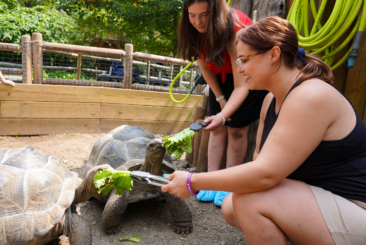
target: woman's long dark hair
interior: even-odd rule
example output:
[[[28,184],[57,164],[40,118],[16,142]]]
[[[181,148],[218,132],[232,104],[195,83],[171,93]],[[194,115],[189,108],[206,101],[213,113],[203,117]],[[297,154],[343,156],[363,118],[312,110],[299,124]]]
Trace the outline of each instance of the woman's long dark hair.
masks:
[[[184,3],[178,31],[178,38],[179,42],[178,49],[178,56],[179,56],[186,60],[201,58],[201,52],[203,41],[205,44],[203,52],[205,55],[207,60],[211,60],[217,67],[221,67],[225,63],[224,50],[230,50],[230,42],[235,35],[235,24],[233,14],[229,7],[227,7],[225,0],[184,0]],[[203,34],[197,31],[195,27],[189,22],[188,7],[197,2],[208,2],[209,20],[205,40],[203,40]]]
[[[312,78],[319,78],[324,81],[333,83],[333,75],[331,70],[327,64],[321,60],[313,56],[307,55],[306,54],[302,57],[297,55],[298,49],[298,37],[295,28],[288,21],[274,16],[265,18],[246,28],[240,35],[239,40],[250,45],[253,50],[263,53],[271,49],[275,46],[278,46],[281,50],[281,61],[283,60],[286,66],[291,67],[295,66],[302,71],[301,72],[297,80],[297,84]]]

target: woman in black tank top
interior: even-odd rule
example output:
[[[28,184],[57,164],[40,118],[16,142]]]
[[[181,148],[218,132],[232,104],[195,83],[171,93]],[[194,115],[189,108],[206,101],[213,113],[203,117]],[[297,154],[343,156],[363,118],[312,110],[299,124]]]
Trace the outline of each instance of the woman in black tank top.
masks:
[[[279,17],[268,17],[246,28],[242,33],[237,43],[238,69],[252,90],[266,90],[270,91],[263,103],[257,137],[257,146],[252,162],[219,171],[189,175],[185,172],[177,171],[167,177],[173,181],[161,189],[183,198],[200,190],[216,190],[232,192],[223,200],[222,211],[227,222],[241,230],[250,244],[286,244],[287,239],[294,244],[366,244],[366,238],[366,202],[366,129],[361,119],[349,101],[332,85],[333,77],[331,70],[323,61],[306,54],[304,50],[298,48],[298,41],[295,29],[289,22]]]

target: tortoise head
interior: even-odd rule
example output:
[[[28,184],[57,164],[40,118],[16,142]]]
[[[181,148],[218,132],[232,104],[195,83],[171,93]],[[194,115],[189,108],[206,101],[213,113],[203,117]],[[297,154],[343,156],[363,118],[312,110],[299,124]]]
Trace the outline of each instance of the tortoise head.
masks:
[[[157,138],[152,140],[147,144],[146,149],[146,153],[145,162],[140,170],[148,172],[152,174],[159,174],[161,171],[161,167],[166,151],[166,150],[163,146],[162,148],[163,142],[161,139]]]

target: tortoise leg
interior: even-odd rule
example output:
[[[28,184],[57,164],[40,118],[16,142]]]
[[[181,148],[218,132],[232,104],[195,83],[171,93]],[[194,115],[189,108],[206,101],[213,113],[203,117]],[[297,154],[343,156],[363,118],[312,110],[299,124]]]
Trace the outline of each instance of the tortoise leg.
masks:
[[[114,192],[116,192],[115,187],[111,192],[108,200],[104,209],[102,216],[102,224],[103,228],[107,234],[115,233],[119,232],[122,228],[122,216],[126,209],[128,204],[128,198],[130,194],[130,192],[126,190],[124,191],[123,195],[118,195]]]
[[[98,166],[96,166],[90,169],[87,173],[84,179],[77,189],[76,188],[75,197],[73,203],[74,205],[80,203],[87,201],[91,198],[93,197],[104,203],[107,201],[108,197],[101,195],[103,194],[98,194],[98,191],[93,182],[95,174],[99,172],[98,171],[109,168],[110,166],[106,164]]]
[[[70,245],[92,245],[92,231],[91,227],[87,221],[85,219],[74,213],[70,214],[69,219],[66,225],[67,225],[67,235],[69,238]]]
[[[162,192],[162,195],[166,197],[166,202],[171,213],[173,221],[173,231],[179,234],[188,234],[192,231],[193,227],[192,222],[192,214],[187,204],[180,198],[176,197],[173,195],[167,192]]]

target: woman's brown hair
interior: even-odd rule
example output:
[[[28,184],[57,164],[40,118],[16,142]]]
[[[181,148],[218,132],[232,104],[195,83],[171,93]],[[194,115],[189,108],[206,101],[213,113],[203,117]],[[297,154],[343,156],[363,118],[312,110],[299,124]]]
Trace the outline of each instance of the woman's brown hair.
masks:
[[[178,47],[178,56],[179,56],[186,60],[201,58],[201,54],[203,42],[205,43],[203,52],[206,56],[206,59],[212,61],[217,67],[221,67],[225,63],[224,50],[230,50],[230,42],[235,35],[235,24],[233,14],[229,7],[227,7],[225,0],[184,0],[184,3],[178,31],[178,38],[179,42]],[[208,2],[209,20],[205,40],[203,40],[204,34],[197,31],[195,27],[191,24],[189,20],[188,7],[197,2]]]
[[[272,16],[261,20],[250,26],[246,27],[239,37],[239,40],[246,43],[251,46],[252,49],[257,51],[263,53],[271,49],[275,46],[278,46],[281,50],[281,63],[282,59],[286,66],[291,67],[295,66],[302,71],[301,72],[296,83],[301,83],[306,80],[313,78],[319,78],[324,81],[333,83],[333,75],[331,70],[327,64],[321,60],[315,57],[306,54],[302,56],[298,54],[298,37],[295,28],[288,21],[276,16]]]

